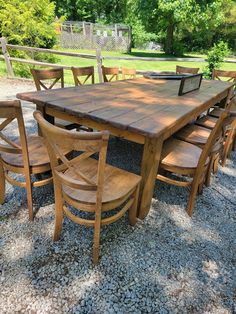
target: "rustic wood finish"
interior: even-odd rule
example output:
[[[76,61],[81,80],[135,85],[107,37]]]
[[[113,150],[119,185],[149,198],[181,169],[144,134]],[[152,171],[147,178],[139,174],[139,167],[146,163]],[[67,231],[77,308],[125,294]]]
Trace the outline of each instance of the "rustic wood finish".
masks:
[[[0,125],[0,137],[4,144],[0,144],[0,150],[1,154],[0,163],[0,204],[3,204],[5,199],[5,180],[7,180],[10,184],[26,188],[27,194],[27,199],[29,215],[29,218],[32,222],[33,218],[32,186],[33,187],[43,186],[52,182],[52,177],[32,182],[31,177],[32,174],[40,175],[50,170],[50,163],[48,154],[42,138],[38,136],[32,136],[26,137],[25,129],[22,112],[20,101],[0,101],[0,118],[5,119]],[[17,120],[19,132],[19,141],[12,141],[10,138],[6,137],[2,131],[15,119]],[[16,180],[10,176],[11,172],[24,175],[25,180],[24,182]]]
[[[223,112],[221,116],[218,120],[207,141],[205,145],[202,149],[192,144],[176,139],[172,138],[166,141],[163,146],[163,150],[161,156],[161,160],[159,172],[157,179],[167,183],[172,184],[178,186],[186,187],[190,187],[190,194],[186,210],[189,215],[192,216],[194,205],[195,199],[198,191],[201,191],[203,184],[206,179],[207,170],[209,166],[210,162],[209,158],[214,144],[221,133],[223,121],[225,120],[228,114],[227,112]],[[181,181],[181,179],[174,179],[167,175],[171,173],[182,175],[187,175],[188,177],[192,177],[192,180],[185,181]]]
[[[179,74],[197,74],[199,70],[199,68],[195,68],[185,67],[177,65],[176,66],[176,73]]]
[[[181,97],[177,96],[180,81],[150,80],[142,78],[136,79],[77,87],[67,88],[63,90],[54,90],[42,92],[26,93],[18,94],[16,97],[36,103],[48,115],[47,118],[51,116],[67,119],[72,122],[81,124],[99,130],[109,130],[111,134],[142,144],[144,144],[144,149],[141,169],[142,179],[140,191],[139,217],[144,218],[148,213],[150,208],[157,170],[159,164],[160,154],[162,147],[162,142],[216,103],[223,99],[227,99],[228,95],[231,91],[233,84],[216,81],[203,81],[200,90],[185,95]]]
[[[89,79],[91,80],[91,84],[94,84],[95,82],[94,67],[92,66],[88,67],[71,67],[72,72],[73,74],[75,85],[75,86],[84,85]],[[83,77],[83,79],[82,81],[80,77]]]
[[[88,133],[83,133],[66,131],[53,126],[44,119],[38,110],[34,115],[42,130],[48,149],[53,173],[55,197],[56,214],[54,240],[59,240],[63,221],[63,215],[65,215],[73,221],[80,224],[94,227],[93,261],[96,265],[99,257],[100,235],[100,230],[102,225],[113,223],[123,216],[129,210],[129,216],[130,224],[134,225],[136,221],[139,185],[142,177],[106,164],[107,147],[109,136],[107,131]],[[94,218],[81,218],[73,214],[65,203],[70,205],[81,211],[94,213]],[[75,151],[82,153],[69,161],[63,153],[63,150],[70,147]],[[107,218],[102,217],[103,212],[112,210],[122,205],[124,206],[116,213],[111,215]],[[98,160],[91,158],[96,152],[99,156]],[[57,156],[60,157],[61,163],[58,162]]]
[[[108,67],[102,66],[102,70],[103,80],[105,82],[111,82],[113,80],[119,80],[119,68],[117,67],[112,68]]]

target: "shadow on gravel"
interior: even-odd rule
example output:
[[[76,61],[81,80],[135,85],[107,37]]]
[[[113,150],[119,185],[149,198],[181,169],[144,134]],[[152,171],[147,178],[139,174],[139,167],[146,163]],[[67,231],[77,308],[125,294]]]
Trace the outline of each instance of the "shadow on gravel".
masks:
[[[12,304],[21,311],[33,311],[62,313],[201,313],[234,312],[234,299],[233,292],[235,288],[234,276],[235,250],[235,208],[209,187],[197,200],[193,219],[189,218],[184,209],[187,201],[187,193],[182,189],[159,183],[156,184],[151,211],[144,221],[138,221],[135,227],[130,227],[126,216],[114,224],[102,228],[100,265],[94,267],[91,262],[91,253],[93,234],[92,228],[76,225],[65,218],[60,241],[56,243],[52,242],[54,224],[53,191],[51,187],[46,187],[34,189],[34,205],[40,208],[33,223],[28,222],[26,210],[18,212],[0,223],[4,227],[0,263],[5,278],[2,282],[2,288],[8,295],[8,304]],[[121,140],[111,139],[108,152],[108,162],[124,169],[138,173],[142,155],[142,146]],[[25,205],[26,195],[23,189],[14,188],[8,199],[16,195],[17,201],[23,200]],[[228,176],[223,176],[220,184],[227,189]],[[17,301],[12,299],[17,294]]]

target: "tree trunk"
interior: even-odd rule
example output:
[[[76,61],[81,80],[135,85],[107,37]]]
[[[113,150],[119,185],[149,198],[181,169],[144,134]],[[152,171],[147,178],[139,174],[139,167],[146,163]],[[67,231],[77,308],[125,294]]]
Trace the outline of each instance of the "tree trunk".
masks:
[[[174,24],[170,19],[170,23],[168,24],[166,37],[165,46],[165,53],[169,54],[173,54],[173,50],[174,36]]]

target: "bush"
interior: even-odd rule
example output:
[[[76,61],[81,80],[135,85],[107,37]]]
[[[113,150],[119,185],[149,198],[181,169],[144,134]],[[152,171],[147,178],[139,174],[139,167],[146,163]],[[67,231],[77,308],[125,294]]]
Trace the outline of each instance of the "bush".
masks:
[[[48,0],[0,0],[0,36],[6,37],[9,43],[14,44],[47,48],[51,48],[56,42],[55,17],[55,5]]]
[[[51,48],[55,45],[57,38],[55,24],[55,5],[48,0],[0,0],[0,36],[3,36],[7,38],[8,43],[12,44],[35,47],[46,48]],[[40,61],[54,63],[58,60],[54,56],[42,53],[37,53],[33,54],[29,52],[14,50],[10,50],[10,56],[25,59],[33,59]],[[30,70],[31,65],[15,63],[13,65],[15,75],[23,77],[31,77]]]
[[[180,57],[184,55],[185,49],[183,44],[179,42],[174,42],[173,47],[173,53],[176,57]]]
[[[218,44],[214,44],[213,48],[210,49],[207,55],[207,61],[208,65],[206,67],[204,71],[204,77],[207,78],[211,78],[213,70],[219,68],[224,61],[224,58],[231,53],[228,47],[228,44],[222,41],[221,40]]]

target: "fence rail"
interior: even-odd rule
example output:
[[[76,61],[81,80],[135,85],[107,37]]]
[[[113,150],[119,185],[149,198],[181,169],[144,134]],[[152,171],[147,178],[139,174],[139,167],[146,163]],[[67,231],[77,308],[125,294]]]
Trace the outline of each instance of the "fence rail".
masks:
[[[67,56],[79,58],[91,59],[96,60],[97,64],[97,69],[99,80],[99,82],[102,82],[102,73],[101,69],[103,60],[112,60],[141,61],[157,61],[161,62],[166,61],[176,61],[181,62],[185,61],[190,62],[203,62],[208,60],[204,58],[160,58],[138,57],[130,57],[122,56],[124,57],[108,56],[102,56],[100,48],[96,49],[96,54],[88,54],[62,51],[50,49],[32,47],[16,45],[8,44],[6,38],[2,37],[0,40],[0,48],[2,48],[2,55],[0,55],[0,59],[2,59],[5,61],[7,72],[8,77],[14,77],[14,73],[12,65],[12,62],[17,62],[34,65],[40,66],[69,69],[72,67],[66,65],[49,63],[45,62],[37,61],[30,59],[15,58],[10,56],[9,50],[17,50],[26,51],[34,53],[36,52],[41,53],[47,53],[51,54]],[[226,59],[225,62],[236,63],[236,60],[232,59]],[[147,71],[138,70],[137,73],[140,74],[147,72]]]

